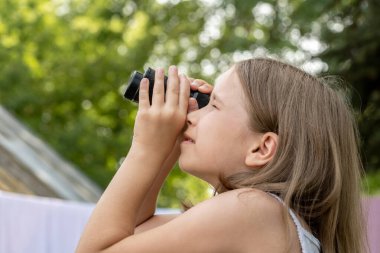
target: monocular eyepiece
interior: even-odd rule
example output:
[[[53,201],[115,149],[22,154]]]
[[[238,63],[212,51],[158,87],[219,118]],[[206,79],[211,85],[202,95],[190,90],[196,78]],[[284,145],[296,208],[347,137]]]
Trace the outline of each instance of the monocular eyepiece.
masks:
[[[152,103],[152,99],[154,83],[155,71],[151,68],[148,67],[146,71],[143,74],[135,70],[131,75],[127,84],[127,87],[124,93],[125,98],[138,103],[139,97],[139,91],[140,83],[143,78],[147,78],[149,81],[149,95],[150,103]],[[207,94],[196,91],[190,90],[190,97],[194,97],[197,100],[199,108],[206,106],[209,102],[210,96]],[[168,77],[166,75],[164,78],[164,89],[166,93],[167,81]]]

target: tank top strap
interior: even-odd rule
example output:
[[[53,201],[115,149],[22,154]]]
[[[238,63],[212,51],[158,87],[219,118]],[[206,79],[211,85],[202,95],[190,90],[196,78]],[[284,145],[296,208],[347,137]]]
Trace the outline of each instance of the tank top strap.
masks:
[[[301,222],[291,208],[288,208],[288,211],[293,221],[296,226],[297,233],[301,247],[302,253],[319,253],[320,251],[320,243],[318,239],[302,226]],[[283,200],[278,196],[272,193],[268,193],[284,205],[285,204]]]

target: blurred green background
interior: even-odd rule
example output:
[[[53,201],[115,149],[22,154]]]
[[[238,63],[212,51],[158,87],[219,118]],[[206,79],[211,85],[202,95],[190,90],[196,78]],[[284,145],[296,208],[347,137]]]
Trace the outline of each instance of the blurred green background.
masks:
[[[229,0],[194,0],[190,1],[168,0],[131,1],[127,0],[0,0],[0,103],[51,145],[64,157],[73,163],[103,188],[107,185],[130,146],[137,106],[124,100],[121,95],[131,72],[136,69],[141,71],[147,66],[168,68],[172,63],[178,65],[181,71],[192,77],[202,78],[210,82],[235,61],[255,56],[266,56],[279,57],[295,64],[312,73],[338,75],[355,88],[351,95],[362,136],[363,159],[367,175],[363,183],[364,192],[372,194],[380,193],[380,87],[379,83],[380,63],[380,2],[376,0],[361,1],[353,0],[332,1],[328,0],[265,1]],[[177,167],[171,174],[160,195],[159,207],[178,207],[180,202],[187,200],[197,202],[210,194],[207,184],[182,173]]]

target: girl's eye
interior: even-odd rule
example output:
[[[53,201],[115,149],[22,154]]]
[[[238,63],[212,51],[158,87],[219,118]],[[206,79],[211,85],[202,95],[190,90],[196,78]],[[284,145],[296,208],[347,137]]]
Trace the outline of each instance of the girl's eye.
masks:
[[[215,108],[218,109],[218,108],[214,105],[211,106]]]

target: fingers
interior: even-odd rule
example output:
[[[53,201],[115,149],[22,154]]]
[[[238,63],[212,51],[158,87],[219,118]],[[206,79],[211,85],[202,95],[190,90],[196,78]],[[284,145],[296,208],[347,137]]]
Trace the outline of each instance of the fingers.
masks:
[[[167,90],[165,96],[166,100],[165,98],[167,104],[173,106],[178,105],[179,100],[179,96],[180,86],[179,88],[180,81],[178,75],[178,71],[176,66],[170,66],[169,69],[168,81],[167,86]]]
[[[192,81],[191,85],[191,89],[193,90],[197,90],[202,93],[209,94],[212,92],[213,88],[213,86],[205,81],[201,79],[196,79]]]
[[[213,86],[212,86],[209,84],[205,84],[201,86],[198,88],[198,90],[199,92],[207,94],[211,94],[212,90],[213,90]]]
[[[164,88],[164,70],[161,68],[157,68],[155,72],[155,81],[153,91],[152,106],[158,106],[160,107],[164,105],[171,106],[179,106],[179,109],[184,112],[189,112],[199,109],[197,101],[193,98],[189,99],[190,95],[190,90],[197,90],[202,93],[211,94],[213,87],[212,85],[201,79],[188,78],[183,75],[178,76],[178,70],[176,66],[171,66],[169,69],[167,86],[166,95]],[[142,103],[140,106],[143,108],[149,106],[149,84],[148,80],[142,79],[140,86],[140,90],[141,90],[139,99]]]
[[[155,71],[155,78],[153,90],[152,105],[153,106],[162,106],[164,103],[165,96],[164,85],[164,70],[161,68],[157,68]]]
[[[198,109],[199,107],[196,99],[192,97],[190,97],[189,100],[188,109],[188,113],[189,113]]]
[[[143,78],[140,83],[139,94],[139,108],[142,109],[146,109],[150,107],[149,94],[149,82],[147,78]]]
[[[186,113],[188,109],[188,106],[190,94],[190,82],[186,77],[185,75],[181,74],[180,77],[180,85],[179,104],[179,108],[181,112],[185,112]]]

